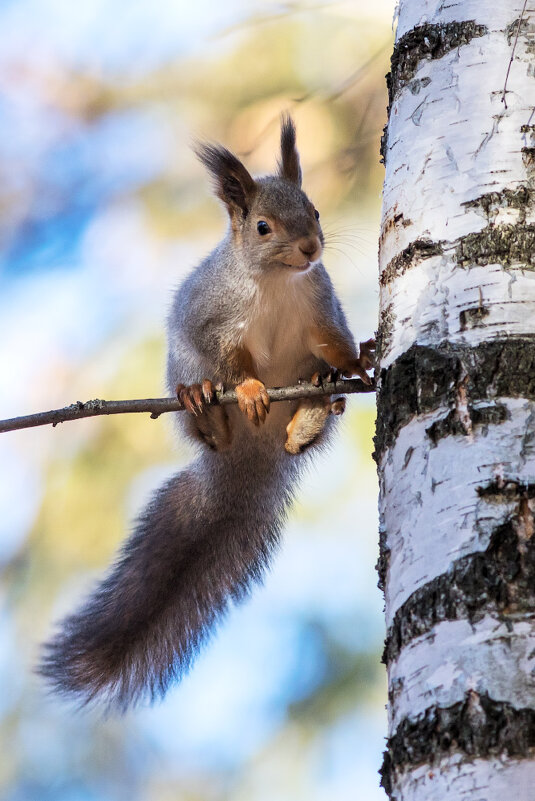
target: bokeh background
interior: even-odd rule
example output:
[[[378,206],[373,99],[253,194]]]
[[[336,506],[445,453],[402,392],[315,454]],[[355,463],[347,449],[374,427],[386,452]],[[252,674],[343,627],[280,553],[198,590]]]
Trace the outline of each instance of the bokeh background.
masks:
[[[378,152],[386,105],[385,76],[391,48],[393,1],[275,2],[188,0],[2,0],[0,7],[0,418],[58,407],[79,399],[149,397],[164,394],[165,318],[173,289],[221,237],[226,221],[189,146],[196,137],[221,141],[242,156],[253,172],[270,172],[276,160],[279,114],[285,110],[295,114],[307,190],[331,239],[324,256],[357,338],[367,339],[376,328],[377,286],[376,254],[383,172]],[[49,694],[33,672],[40,642],[51,633],[53,621],[73,607],[106,565],[152,488],[190,457],[183,443],[175,442],[169,419],[150,420],[147,415],[102,418],[0,435],[0,796],[7,801],[300,801],[384,800],[378,777],[385,732],[385,682],[380,657],[383,634],[382,601],[374,568],[377,556],[376,481],[371,455],[375,399],[351,398],[335,445],[306,477],[271,574],[247,603],[233,610],[188,677],[159,704],[106,720],[98,710],[77,711]]]

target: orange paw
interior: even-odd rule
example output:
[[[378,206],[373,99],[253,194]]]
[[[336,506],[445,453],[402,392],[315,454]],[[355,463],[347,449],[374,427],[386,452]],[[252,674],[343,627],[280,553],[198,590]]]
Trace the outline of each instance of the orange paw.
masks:
[[[238,406],[251,422],[257,426],[266,419],[270,404],[269,397],[264,384],[259,380],[252,378],[248,378],[235,387],[238,400]]]

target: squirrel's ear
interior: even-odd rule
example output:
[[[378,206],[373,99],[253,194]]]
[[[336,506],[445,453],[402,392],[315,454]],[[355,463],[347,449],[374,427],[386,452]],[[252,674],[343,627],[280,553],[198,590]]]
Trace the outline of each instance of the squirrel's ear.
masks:
[[[291,181],[301,187],[302,175],[300,164],[299,155],[296,146],[296,131],[294,123],[292,119],[289,115],[283,115],[281,119],[281,159],[279,163],[279,175]]]
[[[224,147],[217,145],[198,144],[195,148],[196,155],[208,170],[214,180],[216,194],[228,206],[230,214],[238,209],[242,211],[243,217],[247,216],[252,201],[257,190],[257,184],[239,159]]]

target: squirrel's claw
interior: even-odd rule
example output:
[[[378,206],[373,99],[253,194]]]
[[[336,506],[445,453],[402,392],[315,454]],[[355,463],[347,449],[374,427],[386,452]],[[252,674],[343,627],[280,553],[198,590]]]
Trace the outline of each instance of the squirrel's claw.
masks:
[[[214,401],[215,397],[215,390],[211,381],[205,378],[202,383],[202,393],[205,403],[210,404]]]
[[[178,384],[176,389],[177,397],[183,405],[186,411],[195,416],[204,412],[206,405],[210,405],[214,401],[215,394],[211,380],[206,379],[200,384],[194,384],[187,386],[183,384]]]
[[[343,376],[346,378],[357,376],[367,385],[372,385],[372,379],[367,373],[365,368],[360,365],[360,360],[356,360],[348,369],[343,372]]]
[[[235,387],[238,400],[238,405],[240,409],[254,425],[258,426],[265,421],[270,406],[270,402],[268,394],[264,384],[259,380],[252,378],[248,378]]]
[[[336,368],[332,367],[327,371],[329,372],[323,374],[319,372],[314,373],[311,379],[311,383],[316,387],[323,387],[324,383],[335,383],[338,379],[340,375],[339,371]]]
[[[373,368],[375,363],[375,354],[376,344],[374,338],[368,340],[360,343],[359,352],[359,356],[355,358],[345,359],[341,362],[338,369],[333,367],[329,368],[328,372],[325,373],[315,372],[311,379],[311,383],[317,387],[323,387],[325,383],[336,382],[340,376],[347,378],[357,376],[367,385],[371,386],[373,383],[373,378],[368,375],[367,371]]]

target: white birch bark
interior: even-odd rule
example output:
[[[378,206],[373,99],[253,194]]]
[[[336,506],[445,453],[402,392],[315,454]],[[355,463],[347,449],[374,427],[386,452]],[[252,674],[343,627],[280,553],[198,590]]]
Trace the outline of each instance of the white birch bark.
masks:
[[[380,248],[381,276],[377,458],[380,481],[381,555],[378,569],[385,589],[387,636],[385,651],[389,684],[389,741],[382,772],[385,789],[395,801],[501,801],[506,798],[524,801],[535,798],[535,340],[535,5],[518,0],[400,0],[391,77],[389,119],[383,148],[386,168]]]

